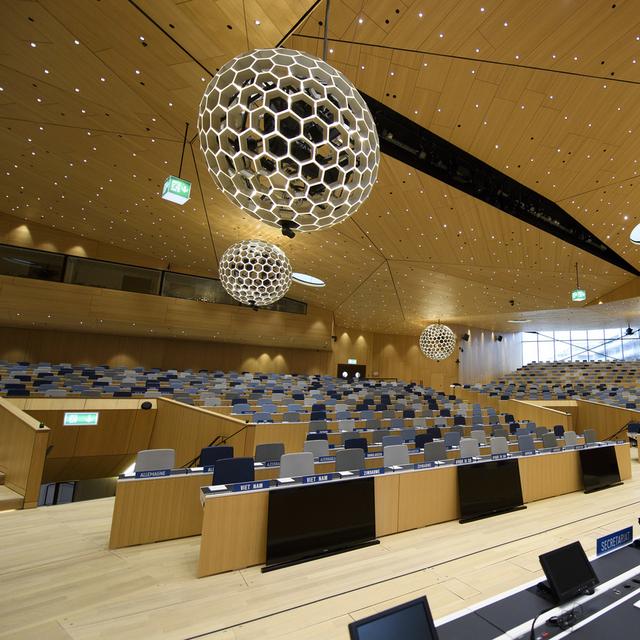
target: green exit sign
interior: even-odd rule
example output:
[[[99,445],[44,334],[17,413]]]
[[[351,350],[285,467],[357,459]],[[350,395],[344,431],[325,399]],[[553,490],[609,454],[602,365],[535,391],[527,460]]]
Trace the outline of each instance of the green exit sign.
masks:
[[[65,426],[95,426],[98,424],[99,412],[64,412],[63,425]]]
[[[174,176],[169,176],[165,181],[162,194],[162,198],[169,201],[179,204],[184,204],[190,199],[191,182]]]
[[[572,291],[571,297],[573,302],[577,302],[586,300],[586,291],[582,289],[577,289]]]

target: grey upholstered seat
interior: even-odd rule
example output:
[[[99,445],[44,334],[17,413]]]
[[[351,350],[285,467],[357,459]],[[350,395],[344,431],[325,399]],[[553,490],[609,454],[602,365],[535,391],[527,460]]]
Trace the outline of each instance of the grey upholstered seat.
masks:
[[[313,475],[315,471],[314,462],[314,455],[310,452],[296,452],[282,455],[280,459],[280,477],[292,477]]]
[[[175,449],[151,449],[141,451],[137,453],[135,467],[135,472],[173,469],[175,465]]]

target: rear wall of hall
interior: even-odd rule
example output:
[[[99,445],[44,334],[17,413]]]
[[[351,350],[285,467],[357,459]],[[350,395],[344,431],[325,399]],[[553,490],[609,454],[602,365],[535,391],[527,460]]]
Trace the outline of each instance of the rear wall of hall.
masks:
[[[353,358],[366,365],[368,375],[420,382],[441,390],[454,382],[470,382],[483,381],[503,374],[519,366],[520,345],[516,334],[509,334],[501,344],[493,341],[490,332],[473,329],[471,342],[463,343],[464,353],[457,352],[444,361],[436,362],[425,358],[419,350],[416,336],[382,334],[339,327],[335,329],[336,340],[330,350],[303,349],[161,338],[109,335],[86,332],[71,332],[1,327],[0,332],[0,360],[35,362],[105,364],[112,366],[223,370],[336,375],[337,365]],[[458,356],[462,365],[455,364]]]

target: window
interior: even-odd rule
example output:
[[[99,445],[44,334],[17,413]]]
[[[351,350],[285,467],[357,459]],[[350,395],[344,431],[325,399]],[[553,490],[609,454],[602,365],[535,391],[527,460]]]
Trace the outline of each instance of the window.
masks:
[[[61,254],[28,249],[5,245],[0,245],[0,274],[6,275],[61,282],[63,273],[65,256]]]
[[[640,332],[627,337],[625,328],[619,329],[595,329],[583,330],[527,332],[522,334],[522,353],[524,365],[536,361],[575,361],[634,360],[640,360]]]
[[[149,294],[159,294],[161,272],[157,270],[81,258],[69,257],[64,281],[68,283]]]

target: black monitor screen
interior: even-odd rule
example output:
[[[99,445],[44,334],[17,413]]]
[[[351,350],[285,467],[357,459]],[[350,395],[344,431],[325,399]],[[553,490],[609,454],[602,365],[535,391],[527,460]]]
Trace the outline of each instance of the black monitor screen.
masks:
[[[579,451],[583,480],[583,484],[585,492],[592,491],[610,486],[619,483],[621,480],[614,446],[604,446],[584,449]]]
[[[286,563],[322,555],[361,544],[375,539],[375,513],[374,478],[363,478],[292,487],[273,490],[269,492],[266,566]]]
[[[350,640],[388,640],[394,638],[405,640],[439,640],[425,596],[349,624]]]
[[[467,520],[505,511],[522,505],[523,501],[518,462],[518,460],[500,460],[458,466],[458,486],[461,520]]]
[[[540,563],[543,569],[553,595],[558,603],[564,603],[591,590],[599,581],[579,541],[539,556]]]

